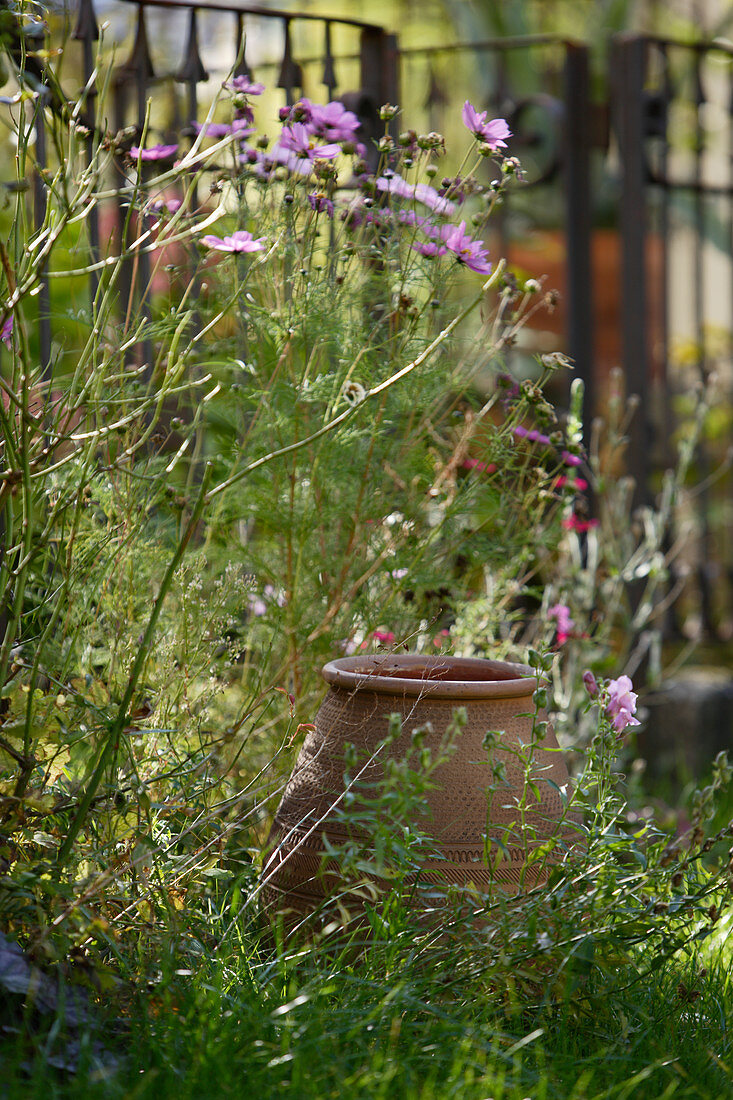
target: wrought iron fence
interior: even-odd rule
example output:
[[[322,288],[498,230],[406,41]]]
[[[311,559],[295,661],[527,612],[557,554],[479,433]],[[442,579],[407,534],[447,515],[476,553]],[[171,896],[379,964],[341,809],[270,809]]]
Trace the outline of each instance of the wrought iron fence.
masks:
[[[619,287],[623,361],[628,390],[640,396],[640,409],[631,429],[630,463],[642,492],[648,492],[659,470],[669,465],[671,448],[685,413],[684,400],[693,382],[708,388],[717,374],[714,415],[695,453],[697,492],[688,502],[686,522],[694,527],[691,556],[677,564],[677,582],[686,589],[688,619],[697,619],[706,636],[730,638],[733,627],[733,480],[726,464],[733,441],[733,49],[724,43],[682,43],[661,37],[629,36],[614,41],[611,68],[614,79],[612,94],[620,176],[619,213],[623,276]],[[671,625],[680,629],[679,617]]]
[[[208,75],[201,35],[202,19],[223,21],[231,27],[223,70],[253,77],[250,46],[261,26],[275,27],[276,54],[260,62],[289,105],[319,82],[330,98],[342,98],[360,116],[366,136],[375,131],[378,105],[400,102],[410,118],[421,111],[427,128],[439,128],[450,96],[480,76],[486,104],[511,119],[522,158],[530,164],[530,187],[501,217],[496,249],[521,265],[524,261],[517,226],[536,227],[544,210],[556,209],[559,230],[557,275],[564,287],[563,331],[556,333],[586,384],[589,418],[602,402],[605,372],[615,353],[624,371],[627,391],[641,396],[640,411],[631,429],[628,463],[643,501],[668,463],[683,396],[679,364],[707,385],[715,364],[728,420],[720,429],[722,442],[703,441],[696,463],[703,487],[689,508],[698,530],[696,558],[681,565],[680,580],[687,589],[683,615],[698,619],[709,636],[729,636],[733,628],[732,482],[711,483],[718,455],[733,440],[733,263],[733,50],[720,43],[685,44],[648,36],[616,37],[609,55],[608,99],[593,100],[588,47],[550,35],[401,50],[395,36],[368,22],[236,5],[226,0],[128,0],[136,5],[130,54],[114,75],[112,127],[143,129],[150,93],[172,88],[181,127],[198,117]],[[79,43],[89,131],[96,127],[94,75],[98,25],[93,0],[80,0],[73,34]],[[185,12],[187,27],[182,53],[173,63],[151,50],[147,13],[156,10]],[[616,249],[616,267],[599,267],[597,222],[604,192]],[[607,324],[618,331],[618,349],[602,351],[599,344],[599,293],[614,284]],[[50,363],[52,330],[46,283],[39,301],[39,333],[42,362]],[[302,49],[295,40],[299,24],[308,23],[322,47]],[[35,182],[37,218],[43,218],[44,188],[40,173]],[[95,210],[90,226],[92,250],[100,251],[100,231]],[[45,127],[38,125],[38,168],[45,166]],[[687,303],[687,348],[684,354],[680,314]]]

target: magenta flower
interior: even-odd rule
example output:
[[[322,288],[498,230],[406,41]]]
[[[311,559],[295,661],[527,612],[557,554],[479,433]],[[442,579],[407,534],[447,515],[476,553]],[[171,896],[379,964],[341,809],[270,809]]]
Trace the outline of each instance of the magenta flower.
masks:
[[[560,645],[564,644],[570,636],[572,630],[575,625],[574,621],[571,617],[569,608],[566,605],[558,603],[549,608],[547,614],[549,619],[556,619],[557,640]]]
[[[478,472],[491,474],[497,471],[497,465],[493,463],[486,463],[474,458],[466,458],[462,463],[462,467],[468,469],[476,469]]]
[[[566,530],[573,530],[579,533],[584,533],[599,526],[599,520],[595,518],[586,520],[582,519],[575,514],[563,518],[562,525]]]
[[[279,143],[280,148],[291,152],[299,159],[311,162],[320,159],[332,159],[339,154],[341,148],[336,144],[318,145],[316,137],[304,123],[295,122],[283,129]]]
[[[244,95],[261,95],[265,89],[265,84],[258,82],[252,82],[247,76],[241,75],[234,78],[228,83],[228,87],[237,92]]]
[[[583,672],[582,677],[584,685],[589,696],[592,699],[596,698],[599,693],[599,686],[595,677],[591,670],[588,669]]]
[[[469,237],[465,230],[465,221],[461,221],[458,226],[452,225],[443,227],[441,231],[441,237],[447,250],[454,254],[456,260],[475,272],[488,275],[491,271],[491,264],[488,260],[485,248],[482,242]]]
[[[213,250],[234,253],[249,253],[263,250],[266,246],[267,239],[265,237],[254,239],[252,234],[245,230],[237,230],[232,235],[222,238],[212,235],[208,235],[202,238],[202,244]]]
[[[5,344],[6,348],[10,351],[12,348],[12,335],[14,323],[14,315],[11,313],[4,322],[0,331],[0,341]]]
[[[521,438],[525,438],[532,442],[537,442],[548,445],[552,442],[547,435],[542,433],[535,429],[527,429],[522,426],[518,426],[513,429],[515,435]]]
[[[146,149],[136,146],[132,146],[129,151],[129,154],[133,159],[148,162],[171,159],[177,155],[178,151],[178,144],[159,144]]]
[[[636,726],[640,725],[639,721],[633,716],[636,712],[637,694],[632,691],[633,685],[631,680],[627,675],[623,675],[616,680],[611,680],[608,685],[608,699],[605,709],[606,715],[612,719],[612,726],[616,733],[620,734],[628,726]]]
[[[498,118],[486,121],[487,111],[477,112],[469,101],[465,101],[462,113],[463,122],[476,138],[490,146],[493,151],[506,146],[506,139],[512,136],[505,119]]]
[[[573,467],[579,467],[582,463],[582,458],[563,449],[561,456],[563,462],[567,465]]]
[[[392,644],[395,640],[395,634],[391,631],[383,631],[375,630],[371,636],[378,642],[384,644]]]
[[[555,481],[555,488],[562,488],[566,486],[575,491],[582,492],[588,488],[588,483],[585,479],[578,477],[573,480],[565,475],[559,475]]]

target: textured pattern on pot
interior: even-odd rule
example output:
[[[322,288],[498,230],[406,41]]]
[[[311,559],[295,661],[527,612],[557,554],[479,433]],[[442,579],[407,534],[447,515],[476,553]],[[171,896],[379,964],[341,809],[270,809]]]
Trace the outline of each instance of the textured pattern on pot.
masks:
[[[351,657],[331,661],[322,671],[330,687],[288,781],[270,833],[262,881],[265,905],[306,915],[327,897],[346,888],[335,852],[361,843],[368,852],[370,836],[359,828],[359,810],[368,809],[370,793],[384,776],[385,754],[402,760],[412,751],[414,730],[423,728],[425,744],[438,754],[459,707],[466,708],[467,722],[452,742],[449,756],[436,768],[417,827],[432,840],[430,853],[420,860],[419,881],[437,888],[452,886],[487,892],[496,886],[515,893],[546,878],[548,864],[559,860],[578,834],[559,791],[569,791],[569,776],[550,725],[542,740],[533,735],[534,723],[547,717],[537,711],[532,697],[538,682],[531,669],[521,665],[476,659],[392,654]],[[386,745],[390,715],[397,712],[403,721],[400,735]],[[360,777],[344,797],[347,752],[359,762],[348,773]]]

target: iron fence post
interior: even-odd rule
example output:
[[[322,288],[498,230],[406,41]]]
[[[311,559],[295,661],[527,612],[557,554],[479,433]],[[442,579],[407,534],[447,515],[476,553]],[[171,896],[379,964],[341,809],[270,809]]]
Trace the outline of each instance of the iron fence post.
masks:
[[[582,379],[585,389],[584,417],[586,442],[590,437],[590,425],[596,410],[596,387],[594,367],[593,285],[591,255],[592,211],[590,169],[591,130],[589,50],[585,45],[568,43],[566,47],[564,74],[565,116],[565,183],[568,309],[567,351],[575,366],[576,375]]]
[[[631,421],[627,454],[627,470],[635,481],[634,501],[638,505],[648,502],[652,433],[649,415],[649,354],[647,333],[646,252],[646,165],[644,153],[644,117],[643,113],[646,48],[646,39],[641,36],[624,35],[614,38],[611,54],[611,76],[614,95],[614,122],[621,173],[621,191],[619,205],[619,226],[621,237],[621,260],[620,299],[622,366],[626,382],[626,393],[638,395],[639,407]]]

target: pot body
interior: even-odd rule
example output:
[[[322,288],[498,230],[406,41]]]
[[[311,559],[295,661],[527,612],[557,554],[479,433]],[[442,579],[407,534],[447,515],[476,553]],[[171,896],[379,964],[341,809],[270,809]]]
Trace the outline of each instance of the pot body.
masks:
[[[424,744],[437,754],[460,706],[466,709],[467,722],[453,739],[447,758],[436,768],[426,797],[426,814],[416,825],[433,840],[433,851],[421,863],[419,881],[439,887],[462,887],[485,892],[494,884],[512,892],[536,883],[572,840],[574,831],[560,792],[570,784],[567,769],[550,726],[543,740],[533,739],[535,675],[525,666],[474,659],[388,655],[368,655],[332,661],[322,671],[330,687],[287,784],[271,830],[263,876],[264,901],[277,907],[305,915],[340,886],[338,860],[327,858],[327,846],[338,848],[353,840],[369,842],[343,811],[347,746],[355,746],[357,763],[350,768],[359,807],[368,806],[368,792],[384,775],[385,755],[404,760],[414,745],[414,730],[423,729]],[[388,743],[389,715],[397,713],[401,720],[401,734]],[[485,837],[489,837],[491,866],[486,861]],[[493,733],[488,750],[485,743],[488,732]],[[544,856],[549,841],[554,853]]]

